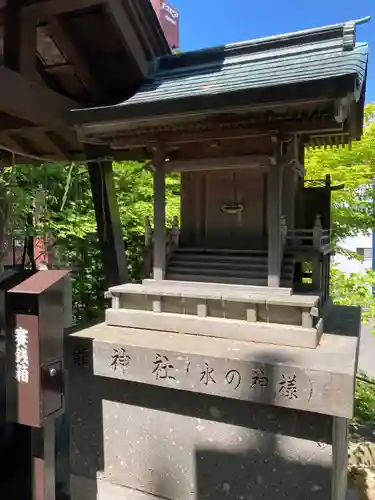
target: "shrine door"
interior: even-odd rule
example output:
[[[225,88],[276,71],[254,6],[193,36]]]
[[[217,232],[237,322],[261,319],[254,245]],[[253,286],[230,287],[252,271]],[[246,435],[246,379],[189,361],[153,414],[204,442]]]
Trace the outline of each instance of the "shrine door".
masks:
[[[181,240],[182,246],[235,249],[249,249],[262,248],[265,243],[266,230],[265,225],[265,192],[265,172],[253,169],[237,169],[235,170],[215,170],[204,172],[191,172],[182,174],[181,199]]]

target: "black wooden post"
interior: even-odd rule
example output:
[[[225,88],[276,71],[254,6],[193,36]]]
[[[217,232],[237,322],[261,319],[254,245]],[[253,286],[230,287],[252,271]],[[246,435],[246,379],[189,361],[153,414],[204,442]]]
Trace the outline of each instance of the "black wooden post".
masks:
[[[100,146],[90,145],[86,147],[86,154],[89,161],[88,168],[95,211],[102,258],[108,287],[128,282],[128,273],[123,234],[113,178],[112,161],[103,159],[109,156],[109,152],[108,148]]]

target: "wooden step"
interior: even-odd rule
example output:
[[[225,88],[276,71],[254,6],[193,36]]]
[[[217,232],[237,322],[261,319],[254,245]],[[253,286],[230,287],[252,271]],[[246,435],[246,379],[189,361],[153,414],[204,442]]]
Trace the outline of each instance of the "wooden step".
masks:
[[[236,262],[228,263],[220,261],[208,261],[204,262],[198,261],[188,261],[177,259],[172,259],[168,265],[168,269],[177,268],[177,267],[193,269],[212,269],[230,271],[234,270],[247,272],[246,271],[258,270],[263,272],[267,272],[268,267],[267,262],[261,263],[251,263]]]
[[[214,266],[207,266],[202,269],[198,269],[192,266],[182,267],[184,266],[176,265],[174,266],[168,266],[167,272],[175,272],[179,274],[196,274],[200,272],[203,274],[208,276],[213,275],[219,275],[224,277],[229,276],[252,278],[255,277],[267,277],[267,268],[249,268],[245,270],[232,267],[218,268]]]
[[[242,278],[230,276],[209,276],[193,274],[187,274],[167,273],[166,280],[184,281],[188,281],[210,283],[216,283],[233,284],[244,285],[263,286],[267,286],[267,280],[263,278]]]
[[[227,249],[193,248],[183,248],[185,247],[176,249],[176,253],[198,253],[205,254],[203,253],[220,254],[230,255],[232,254],[245,255],[249,255],[260,254],[267,255],[269,251],[265,250],[257,250],[247,249],[249,250]]]
[[[224,262],[229,264],[237,262],[247,263],[254,262],[263,262],[267,263],[268,259],[266,255],[265,256],[261,255],[257,256],[231,255],[207,254],[190,254],[178,253],[174,252],[171,257],[171,260],[174,260],[190,262]]]

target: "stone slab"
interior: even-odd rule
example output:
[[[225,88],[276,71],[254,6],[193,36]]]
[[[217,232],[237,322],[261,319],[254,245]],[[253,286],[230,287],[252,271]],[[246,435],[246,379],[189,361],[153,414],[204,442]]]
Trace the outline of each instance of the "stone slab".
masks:
[[[173,296],[194,297],[210,299],[237,300],[250,300],[255,302],[264,303],[269,298],[274,302],[278,297],[282,297],[283,303],[288,304],[288,300],[291,296],[290,289],[271,289],[263,286],[259,287],[248,285],[236,285],[217,283],[211,283],[168,280],[144,280],[142,284],[135,284],[131,283],[115,286],[110,288],[107,295],[113,297],[125,294],[133,293],[166,296]],[[308,306],[313,302],[310,295],[294,295],[290,305],[299,305],[302,300],[302,306]],[[288,294],[284,291],[288,290]]]
[[[69,336],[68,357],[84,370],[92,371],[95,375],[194,392],[250,401],[350,418],[353,411],[354,385],[358,354],[358,331],[354,328],[360,318],[356,313],[350,322],[350,313],[354,308],[340,308],[335,310],[343,324],[351,328],[351,333],[341,329],[342,334],[323,334],[320,345],[315,349],[296,348],[212,338],[109,326],[100,324]],[[332,319],[326,323],[334,328],[336,322]],[[346,322],[342,318],[346,314]]]
[[[316,295],[304,294],[295,294],[291,295],[284,292],[275,293],[277,291],[268,292],[268,287],[254,287],[260,290],[258,292],[253,291],[251,286],[242,287],[244,286],[226,285],[234,288],[222,288],[220,283],[217,287],[208,286],[210,287],[201,287],[206,283],[190,283],[194,286],[186,286],[190,282],[162,281],[157,281],[149,280],[149,283],[139,284],[134,284],[130,283],[110,288],[107,295],[114,297],[125,294],[131,294],[152,295],[207,299],[219,299],[233,301],[249,301],[253,303],[290,306],[306,308],[310,308],[318,305],[320,297]],[[174,283],[171,287],[170,283]]]
[[[216,338],[222,338],[288,346],[294,346],[315,349],[319,342],[322,333],[321,328],[305,328],[301,326],[258,322],[251,322],[235,319],[208,317],[202,317],[171,312],[159,312],[130,309],[107,309],[105,315],[106,324],[112,326],[154,330],[155,334],[160,331],[211,337]]]
[[[301,500],[327,500],[330,496],[332,452],[332,419],[328,416],[230,399],[96,376],[73,368],[70,408],[75,408],[71,416],[71,442],[72,500],[150,500],[154,498],[177,500]]]
[[[291,295],[293,289],[284,287],[269,287],[263,286],[243,285],[220,283],[214,283],[172,280],[161,280],[145,279],[142,283],[146,286],[153,286],[173,288],[176,287],[177,289],[183,286],[188,289],[201,289],[202,291],[219,290],[223,293],[242,292],[250,294],[257,293],[269,295],[274,293],[276,294]]]

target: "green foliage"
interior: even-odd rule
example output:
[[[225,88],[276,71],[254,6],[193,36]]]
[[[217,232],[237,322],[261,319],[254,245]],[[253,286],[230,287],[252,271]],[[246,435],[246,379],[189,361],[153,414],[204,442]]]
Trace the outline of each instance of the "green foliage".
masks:
[[[105,303],[104,297],[105,283],[97,234],[96,222],[87,167],[79,165],[46,164],[40,167],[33,165],[22,165],[6,168],[0,178],[0,202],[3,194],[4,206],[8,207],[7,220],[7,231],[19,233],[24,237],[26,233],[41,235],[47,235],[55,248],[58,267],[72,268],[73,284],[73,305],[76,321],[88,320],[102,314]],[[128,260],[129,275],[134,282],[140,279],[144,233],[144,224],[146,216],[153,218],[153,184],[151,171],[143,165],[135,162],[114,163],[114,174],[121,221]],[[174,175],[167,178],[166,185],[167,207],[167,225],[172,223],[173,216],[179,215],[179,176]],[[32,228],[26,226],[27,217],[30,213],[34,214],[40,190],[43,194],[43,199],[39,201],[38,220]]]
[[[306,179],[324,179],[327,174],[331,175],[332,186],[344,184],[344,189],[332,191],[332,219],[333,239],[336,253],[344,253],[348,258],[358,259],[362,258],[354,252],[349,252],[343,248],[343,241],[346,237],[354,236],[360,232],[369,234],[375,226],[375,214],[373,196],[373,183],[375,179],[375,104],[368,104],[365,109],[365,115],[364,132],[361,140],[353,143],[351,148],[347,147],[327,149],[310,149],[306,155]],[[357,274],[348,275],[332,268],[331,289],[331,294],[335,302],[344,305],[360,305],[363,309],[363,321],[367,322],[373,320],[375,316],[375,300],[371,290],[375,283],[375,276],[372,270]]]
[[[306,155],[306,179],[324,179],[326,174],[330,174],[333,185],[345,184],[345,189],[332,192],[332,216],[334,236],[339,241],[348,236],[352,236],[359,232],[367,232],[374,227],[373,192],[373,182],[375,178],[375,123],[374,119],[375,111],[375,104],[371,104],[366,107],[364,133],[360,141],[353,142],[351,150],[348,146],[342,148],[322,149],[310,149]]]
[[[375,421],[375,380],[370,378],[365,373],[360,373],[356,383],[356,389],[355,404],[354,417],[352,420],[352,426],[354,429],[360,426],[374,425]]]
[[[332,268],[331,271],[331,280],[330,284],[331,288],[331,296],[335,304],[338,304],[352,306],[358,306],[362,308],[362,321],[366,324],[375,318],[375,300],[372,291],[375,286],[375,272],[370,270],[362,274],[346,274],[338,269]]]

